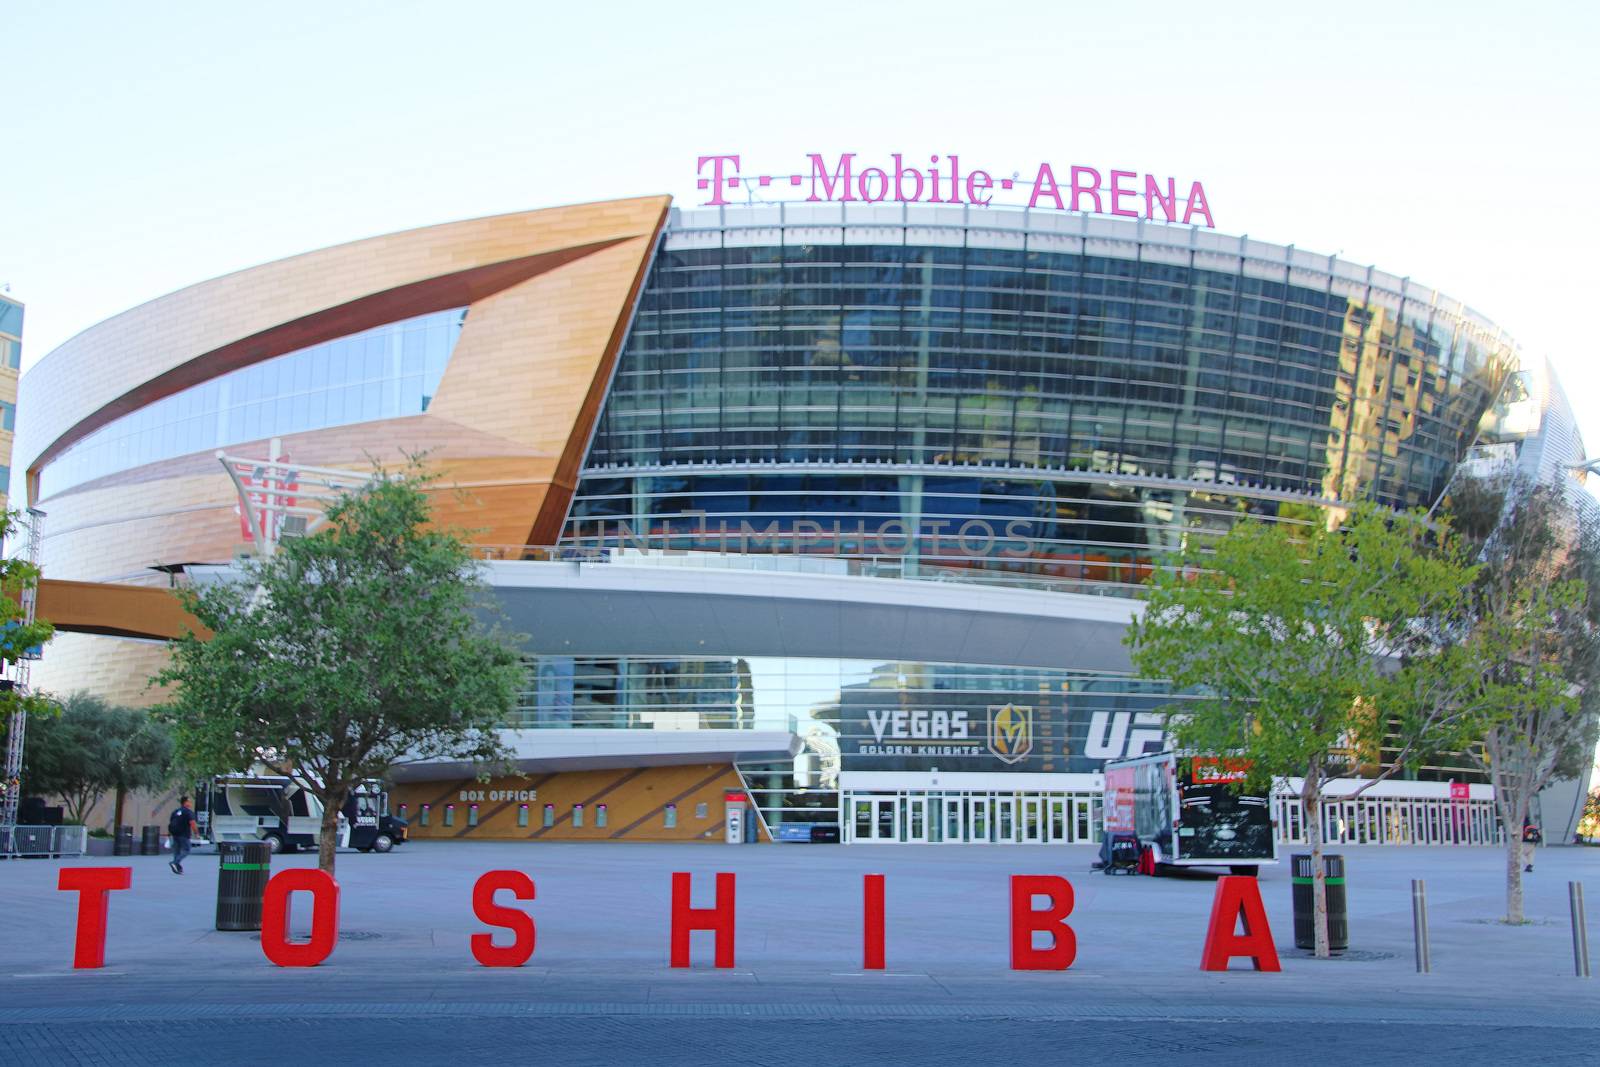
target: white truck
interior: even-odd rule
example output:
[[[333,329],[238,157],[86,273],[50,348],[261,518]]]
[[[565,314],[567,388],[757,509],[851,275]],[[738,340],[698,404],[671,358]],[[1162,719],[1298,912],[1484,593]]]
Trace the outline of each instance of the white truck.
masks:
[[[240,774],[218,776],[201,782],[196,791],[196,819],[201,836],[213,841],[266,841],[274,853],[316,848],[320,842],[323,805],[303,782],[291,776]],[[406,840],[407,822],[389,814],[387,794],[378,782],[371,780],[352,791],[339,818],[337,847],[354,847],[362,851],[388,852]]]
[[[1260,865],[1277,863],[1277,836],[1269,797],[1241,789],[1248,766],[1228,757],[1186,757],[1170,750],[1127,759],[1108,761],[1104,768],[1103,832],[1108,856],[1117,854],[1117,840],[1134,839],[1147,872],[1156,873],[1163,867],[1226,866],[1235,874],[1255,875]]]

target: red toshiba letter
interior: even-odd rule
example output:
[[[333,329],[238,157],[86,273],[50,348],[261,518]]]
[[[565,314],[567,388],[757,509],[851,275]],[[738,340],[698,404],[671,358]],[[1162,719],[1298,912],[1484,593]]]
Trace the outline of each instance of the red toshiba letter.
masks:
[[[536,949],[536,925],[527,913],[517,908],[499,906],[494,901],[495,892],[507,889],[517,900],[534,900],[536,896],[535,885],[532,879],[520,871],[508,870],[493,870],[482,875],[475,883],[472,898],[474,915],[487,925],[510,929],[515,937],[510,945],[496,946],[490,933],[474,933],[470,939],[471,952],[479,964],[488,967],[515,967],[524,965]]]
[[[885,916],[884,895],[885,877],[881,874],[866,874],[864,879],[863,969],[885,969]]]
[[[691,875],[686,872],[675,872],[672,877],[671,931],[670,940],[670,966],[674,968],[690,968],[690,932],[697,929],[715,931],[714,965],[718,968],[734,968],[735,930],[735,875],[723,871],[716,875],[716,903],[712,908],[696,909],[690,906]]]
[[[1201,970],[1226,971],[1231,957],[1245,956],[1250,958],[1256,970],[1277,972],[1281,969],[1256,879],[1243,876],[1225,876],[1218,879],[1211,915],[1203,949]],[[1244,934],[1235,933],[1236,924],[1243,919]]]
[[[339,886],[332,876],[318,869],[291,868],[272,875],[264,892],[261,938],[262,949],[269,961],[280,967],[313,967],[324,961],[335,948],[338,934]],[[310,892],[314,896],[311,939],[305,942],[288,941],[292,895],[296,891]]]
[[[131,885],[131,867],[61,868],[58,873],[58,890],[79,892],[77,923],[73,963],[75,969],[103,968],[108,917],[108,895],[110,891],[128,889]]]
[[[1071,966],[1076,956],[1076,935],[1064,921],[1074,907],[1074,893],[1071,885],[1064,877],[1045,875],[1013,875],[1011,881],[1012,933],[1011,940],[1011,969],[1016,970],[1064,970]],[[1052,943],[1048,948],[1040,949],[1033,946],[1034,931],[1045,931],[1051,935]],[[1049,897],[1049,906],[1042,910],[1033,910],[1033,898],[1038,895]]]

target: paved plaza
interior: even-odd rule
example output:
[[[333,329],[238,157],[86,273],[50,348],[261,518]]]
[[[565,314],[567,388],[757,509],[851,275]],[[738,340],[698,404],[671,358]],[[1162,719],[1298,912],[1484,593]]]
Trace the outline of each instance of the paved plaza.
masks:
[[[329,961],[312,971],[277,970],[264,960],[255,934],[214,931],[216,858],[194,855],[180,879],[157,858],[1,862],[0,1062],[284,1062],[308,1049],[380,1062],[442,1062],[492,1054],[512,1062],[615,1063],[641,1042],[656,1063],[962,1063],[1003,1051],[1033,1063],[1167,1053],[1200,1063],[1280,1062],[1292,1054],[1337,1062],[1592,1063],[1600,1059],[1600,983],[1573,977],[1566,881],[1582,880],[1600,894],[1600,849],[1545,848],[1527,882],[1530,925],[1512,929],[1493,921],[1502,911],[1503,853],[1490,849],[1347,848],[1353,955],[1322,962],[1295,953],[1287,865],[1269,869],[1260,881],[1284,972],[1207,974],[1197,969],[1214,886],[1204,878],[1110,878],[1090,870],[1090,847],[593,845],[415,842],[389,855],[340,855],[342,941]],[[1009,874],[1063,874],[1074,883],[1078,960],[1065,974],[1009,971]],[[537,951],[524,969],[479,968],[470,953],[472,882],[493,868],[520,868],[536,880]],[[715,871],[738,873],[737,967],[711,968],[711,934],[694,934],[695,968],[667,968],[670,872],[693,872],[696,907],[711,904]],[[133,866],[132,890],[112,894],[105,970],[70,970],[76,896],[54,888],[61,863]],[[887,971],[861,971],[861,874],[887,877]],[[1434,974],[1416,975],[1411,952],[1410,878],[1428,881]],[[312,866],[314,856],[286,856],[273,866]],[[309,927],[309,907],[299,906],[295,926]]]

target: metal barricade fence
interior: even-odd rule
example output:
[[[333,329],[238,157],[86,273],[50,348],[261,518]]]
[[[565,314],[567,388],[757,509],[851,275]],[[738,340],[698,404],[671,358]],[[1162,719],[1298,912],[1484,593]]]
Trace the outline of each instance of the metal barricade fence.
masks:
[[[80,825],[62,826],[40,825],[17,825],[13,826],[0,826],[0,856],[17,857],[74,857],[83,855],[87,846],[87,828]]]

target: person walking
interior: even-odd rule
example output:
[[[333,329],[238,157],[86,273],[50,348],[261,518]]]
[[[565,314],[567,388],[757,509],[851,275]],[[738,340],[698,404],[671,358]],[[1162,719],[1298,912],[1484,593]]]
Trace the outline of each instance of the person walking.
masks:
[[[168,865],[176,875],[183,875],[182,861],[190,853],[193,830],[196,824],[196,817],[191,805],[191,797],[184,795],[179,797],[179,807],[175,809],[169,818],[169,833],[172,843],[173,857]]]
[[[1523,847],[1523,856],[1525,864],[1524,872],[1532,872],[1535,847],[1542,842],[1542,834],[1538,825],[1530,819],[1525,819],[1522,835]]]

